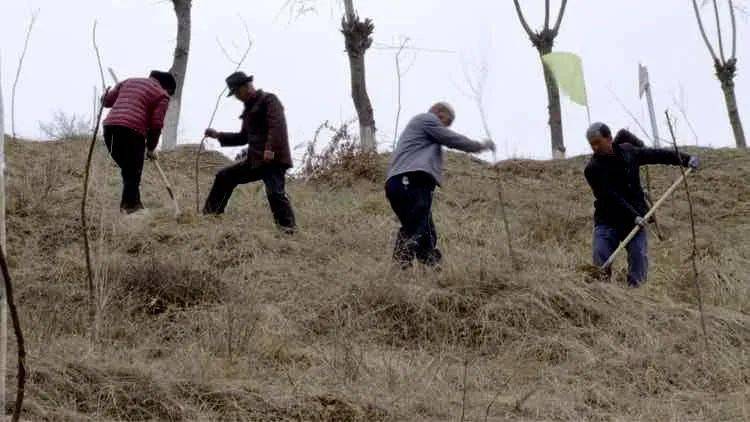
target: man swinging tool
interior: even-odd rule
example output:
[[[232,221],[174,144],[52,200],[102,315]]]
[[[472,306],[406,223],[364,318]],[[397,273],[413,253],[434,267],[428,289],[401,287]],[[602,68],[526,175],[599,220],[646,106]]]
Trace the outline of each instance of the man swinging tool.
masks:
[[[396,149],[393,153],[385,187],[386,196],[401,225],[396,240],[393,255],[394,261],[403,269],[410,268],[415,258],[428,267],[438,268],[443,255],[437,247],[437,235],[432,217],[432,208],[433,194],[436,187],[441,185],[443,172],[443,146],[471,153],[477,153],[488,150],[495,151],[495,144],[490,140],[480,142],[472,140],[449,129],[455,118],[455,111],[448,103],[440,102],[433,105],[428,112],[417,115],[410,121],[400,136]]]
[[[635,225],[643,228],[648,224],[644,217],[649,211],[639,177],[639,166],[653,164],[676,165],[697,169],[699,165],[698,157],[684,154],[676,155],[674,151],[638,147],[628,142],[614,143],[609,126],[602,123],[593,123],[585,134],[594,153],[585,170],[585,177],[593,192],[595,199],[594,230],[592,247],[594,264],[600,268],[606,262]],[[627,245],[629,269],[627,279],[630,287],[638,287],[646,281],[648,268],[647,233],[641,229]],[[608,279],[611,275],[611,266],[602,269]]]

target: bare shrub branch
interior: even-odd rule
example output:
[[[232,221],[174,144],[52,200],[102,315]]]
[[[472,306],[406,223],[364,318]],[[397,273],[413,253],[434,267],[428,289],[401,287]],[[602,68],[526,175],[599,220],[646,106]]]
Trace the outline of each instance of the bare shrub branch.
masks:
[[[39,127],[44,136],[53,140],[78,140],[88,138],[89,134],[92,129],[92,120],[83,116],[75,114],[69,114],[61,110],[57,110],[53,115],[49,122],[40,122]]]
[[[697,262],[697,257],[698,253],[693,202],[691,198],[691,193],[686,171],[684,167],[679,166],[682,176],[689,208],[690,223],[691,231],[691,260],[693,272],[693,281],[696,291],[698,301],[701,323],[705,346],[705,350],[708,351],[709,345],[704,310],[704,303],[702,291],[699,279],[699,272]],[[665,113],[671,136],[674,149],[677,156],[681,155],[677,143],[672,118],[671,119],[668,109]]]
[[[468,95],[474,102],[479,113],[485,137],[490,140],[494,140],[489,126],[484,103],[485,86],[489,71],[487,61],[486,54],[484,54],[482,61],[474,73],[476,79],[472,78],[464,61],[464,71],[465,79],[470,91]],[[512,237],[504,199],[504,191],[501,179],[499,166],[495,163],[497,175],[497,184],[498,198],[501,214],[506,235],[507,247],[513,268],[519,268],[519,264],[515,255],[512,243]],[[497,161],[496,155],[493,152],[493,161]]]
[[[195,206],[196,214],[200,213],[200,186],[199,181],[200,159],[207,137],[203,136],[196,153],[195,164]],[[245,30],[246,36],[246,47],[239,59],[235,61],[227,54],[227,59],[231,62],[236,65],[234,71],[239,70],[249,54],[253,44],[252,40],[246,21],[240,16],[241,21]],[[225,94],[228,88],[224,87],[218,95],[209,121],[207,127],[211,127],[213,123],[221,101]]]
[[[23,49],[19,60],[11,94],[11,131],[13,138],[17,138],[15,122],[15,102],[17,87],[20,78],[25,57],[27,53],[31,34],[39,13],[39,11],[37,10],[32,13],[30,22],[27,28],[27,31]]]

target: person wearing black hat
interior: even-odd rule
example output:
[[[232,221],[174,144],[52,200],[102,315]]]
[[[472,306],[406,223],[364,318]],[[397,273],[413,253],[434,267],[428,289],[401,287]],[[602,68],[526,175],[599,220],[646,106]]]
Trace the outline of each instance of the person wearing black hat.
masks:
[[[631,134],[621,131],[614,140],[610,129],[605,123],[593,123],[585,134],[594,153],[585,169],[585,177],[595,197],[594,208],[593,261],[596,266],[601,267],[635,226],[646,227],[647,221],[643,218],[649,210],[641,184],[639,173],[640,166],[653,164],[676,165],[697,169],[699,165],[699,157],[682,154],[677,155],[674,151],[639,147],[644,144]],[[627,246],[629,268],[627,280],[630,287],[638,287],[646,281],[648,269],[648,254],[647,233],[642,229]]]
[[[102,106],[111,109],[103,124],[104,141],[113,159],[121,169],[123,189],[120,207],[122,211],[129,214],[143,209],[140,196],[140,184],[144,161],[144,155],[150,159],[157,159],[156,149],[161,133],[170,98],[174,94],[176,87],[176,80],[169,72],[151,71],[149,78],[129,78],[119,83],[113,88],[108,90],[102,97]]]
[[[294,213],[285,189],[285,174],[292,166],[284,109],[276,95],[254,88],[253,77],[241,72],[235,72],[227,77],[228,96],[233,96],[244,104],[244,110],[241,116],[242,126],[240,133],[220,132],[210,128],[206,129],[205,136],[217,139],[223,147],[248,145],[245,159],[219,171],[204,206],[204,214],[222,214],[225,210],[232,192],[238,185],[262,180],[265,185],[267,197],[275,222],[284,231],[290,233],[296,230]]]

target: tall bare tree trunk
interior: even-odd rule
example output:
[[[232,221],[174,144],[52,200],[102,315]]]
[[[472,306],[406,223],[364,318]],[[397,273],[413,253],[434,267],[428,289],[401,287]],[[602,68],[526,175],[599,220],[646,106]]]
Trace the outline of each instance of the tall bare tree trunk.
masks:
[[[542,63],[548,98],[548,113],[549,117],[548,122],[550,129],[552,154],[554,159],[565,159],[566,151],[564,144],[560,94],[558,85],[551,71]],[[551,52],[552,46],[550,45],[548,49],[539,48],[540,58]]]
[[[365,52],[371,47],[374,28],[372,20],[368,18],[361,22],[353,7],[353,0],[344,0],[346,13],[342,20],[342,32],[345,38],[345,46],[349,58],[352,93],[352,98],[358,115],[360,130],[360,141],[362,150],[375,151],[377,146],[375,138],[375,124],[373,108],[367,92],[366,79]]]
[[[746,140],[742,123],[740,117],[736,98],[735,89],[734,78],[736,70],[736,59],[731,59],[726,65],[722,66],[717,63],[717,76],[720,81],[724,95],[729,118],[733,131],[737,148],[747,148]]]
[[[181,99],[186,73],[190,48],[191,30],[191,12],[192,0],[172,0],[178,24],[177,29],[177,38],[173,63],[170,71],[175,77],[177,84],[175,93],[171,99],[165,120],[165,128],[163,136],[163,149],[172,149],[177,146],[177,141],[181,104]]]
[[[554,26],[550,27],[550,0],[545,0],[545,16],[543,29],[536,32],[532,30],[523,13],[519,0],[514,0],[514,4],[520,23],[534,46],[540,54],[540,58],[547,54],[551,53],[563,19],[567,5],[567,0],[562,0],[559,12]],[[548,123],[550,127],[551,143],[552,154],[554,159],[564,159],[566,151],[564,144],[561,109],[561,104],[559,88],[552,72],[542,63],[548,98]]]
[[[724,95],[730,122],[733,130],[737,148],[747,148],[746,140],[739,113],[734,86],[734,78],[736,74],[737,66],[736,52],[737,48],[737,38],[735,6],[732,0],[728,0],[728,7],[731,20],[731,49],[729,59],[726,58],[722,36],[722,28],[717,0],[712,1],[717,31],[718,43],[718,49],[714,48],[709,39],[701,15],[697,1],[692,0],[692,4],[702,38],[714,62],[716,76],[720,81]]]

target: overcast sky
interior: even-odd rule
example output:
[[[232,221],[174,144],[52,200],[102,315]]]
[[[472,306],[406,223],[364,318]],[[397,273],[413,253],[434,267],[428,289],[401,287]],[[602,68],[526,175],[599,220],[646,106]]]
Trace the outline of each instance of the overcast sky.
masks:
[[[397,43],[400,37],[409,36],[413,47],[449,51],[445,52],[414,51],[403,60],[414,63],[403,78],[402,124],[437,100],[448,100],[458,109],[454,129],[480,139],[481,125],[474,103],[464,95],[463,63],[479,63],[485,56],[489,67],[485,104],[500,157],[551,158],[546,95],[539,58],[520,26],[511,0],[359,0],[354,2],[361,16],[374,18],[376,46]],[[645,102],[638,99],[637,70],[639,61],[649,66],[662,135],[667,134],[662,111],[669,106],[680,119],[678,130],[684,144],[695,140],[674,103],[680,96],[702,145],[720,147],[734,144],[719,83],[714,76],[710,56],[701,40],[689,0],[571,0],[554,49],[578,53],[583,59],[592,118],[640,132],[611,94],[612,90],[647,125]],[[339,122],[356,116],[350,96],[348,64],[339,27],[341,10],[334,0],[320,0],[318,13],[294,19],[280,9],[284,0],[194,0],[192,44],[183,101],[179,143],[199,142],[225,78],[234,68],[217,46],[217,37],[232,51],[232,44],[242,45],[245,37],[238,14],[246,20],[255,44],[242,70],[255,75],[257,87],[277,94],[285,105],[292,146],[308,142],[321,121]],[[91,42],[92,21],[99,21],[98,38],[105,66],[112,66],[121,78],[146,75],[152,69],[170,68],[177,24],[170,1],[147,0],[0,0],[0,51],[2,55],[2,83],[6,112],[6,131],[10,133],[10,93],[31,10],[39,10],[16,98],[17,131],[21,136],[40,139],[39,121],[48,121],[56,110],[91,116],[93,86],[101,84]],[[395,51],[375,48],[367,52],[368,90],[374,106],[379,141],[385,149],[392,143],[396,105]],[[750,50],[748,46],[748,18],[742,14],[738,19],[739,69],[736,90],[746,131],[750,133]],[[585,110],[563,98],[563,122],[566,146],[571,155],[589,152],[583,134],[587,125]],[[214,127],[226,131],[239,129],[240,102],[223,98]],[[543,0],[523,0],[532,27],[540,27],[543,20]]]

